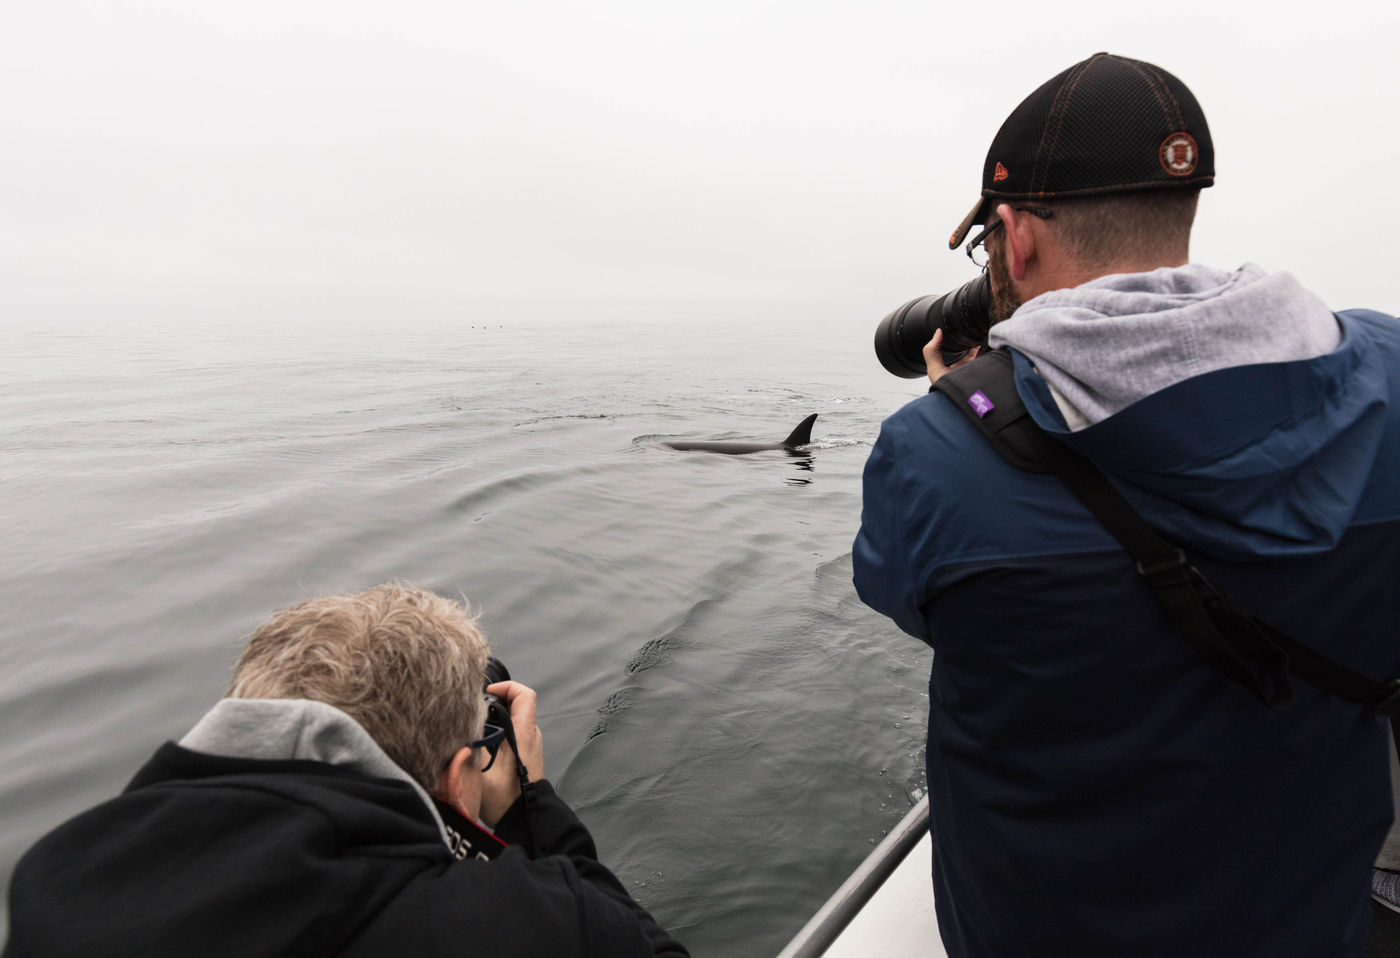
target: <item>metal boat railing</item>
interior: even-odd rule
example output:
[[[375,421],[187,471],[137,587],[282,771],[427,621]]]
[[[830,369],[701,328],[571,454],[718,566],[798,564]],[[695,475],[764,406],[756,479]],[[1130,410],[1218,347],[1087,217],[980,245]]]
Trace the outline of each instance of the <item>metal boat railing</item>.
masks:
[[[823,954],[927,833],[929,821],[929,800],[926,794],[835,892],[782,951],[777,958],[816,958]]]

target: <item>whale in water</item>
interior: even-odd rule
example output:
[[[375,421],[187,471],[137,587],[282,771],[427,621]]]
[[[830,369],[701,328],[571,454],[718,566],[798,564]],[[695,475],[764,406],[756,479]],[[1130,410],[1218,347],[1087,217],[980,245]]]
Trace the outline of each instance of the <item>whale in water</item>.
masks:
[[[732,440],[683,440],[669,441],[664,444],[676,450],[691,451],[706,451],[734,455],[739,455],[770,450],[793,450],[797,447],[811,443],[811,429],[818,415],[814,413],[802,421],[787,438],[779,442],[768,442],[764,443]]]

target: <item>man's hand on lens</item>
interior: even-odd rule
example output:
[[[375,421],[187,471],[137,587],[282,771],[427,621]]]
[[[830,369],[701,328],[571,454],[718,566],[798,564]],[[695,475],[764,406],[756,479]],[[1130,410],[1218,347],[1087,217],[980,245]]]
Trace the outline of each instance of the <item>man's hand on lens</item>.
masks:
[[[940,349],[943,338],[943,331],[940,327],[934,333],[933,337],[923,348],[922,352],[931,384],[936,384],[940,377],[951,369],[960,367],[978,357],[982,351],[981,347],[973,347],[951,366],[944,365]]]
[[[509,710],[521,759],[532,782],[545,778],[542,736],[537,724],[537,696],[534,690],[518,682],[506,681],[487,686],[486,691],[501,700]],[[483,775],[481,818],[489,825],[495,825],[521,793],[514,752],[506,741],[501,745],[497,760]]]

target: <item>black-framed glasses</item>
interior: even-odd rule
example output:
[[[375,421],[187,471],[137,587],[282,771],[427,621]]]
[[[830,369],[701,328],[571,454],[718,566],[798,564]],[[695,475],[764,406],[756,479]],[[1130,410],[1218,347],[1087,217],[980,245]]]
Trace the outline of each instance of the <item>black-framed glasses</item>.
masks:
[[[480,771],[484,772],[490,769],[495,761],[501,745],[505,738],[505,729],[491,724],[485,724],[483,737],[467,744],[466,747],[474,750],[478,748],[486,748],[489,757],[487,763]],[[451,758],[446,765],[451,766]]]
[[[984,271],[988,268],[988,256],[986,252],[985,243],[989,236],[1004,225],[1002,220],[998,217],[996,221],[983,229],[978,235],[968,242],[966,249],[967,255],[978,268]],[[1013,210],[1032,214],[1043,220],[1047,220],[1052,217],[1053,211],[1049,209],[1024,206],[1011,206]]]

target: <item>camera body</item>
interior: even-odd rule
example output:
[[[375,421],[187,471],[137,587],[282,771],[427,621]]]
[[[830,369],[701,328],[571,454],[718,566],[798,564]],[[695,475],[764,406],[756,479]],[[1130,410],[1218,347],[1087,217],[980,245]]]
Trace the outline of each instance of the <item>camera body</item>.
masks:
[[[508,706],[496,696],[484,692],[487,703],[486,723],[505,729],[505,740],[511,749],[525,814],[525,847],[530,857],[539,857],[539,849],[535,836],[534,821],[534,794],[526,767],[517,750],[516,737]],[[485,668],[483,688],[511,679],[510,673],[499,659],[489,655]]]
[[[508,707],[496,696],[486,692],[485,696],[487,703],[486,723],[500,727],[507,730],[509,739],[513,740],[511,719]],[[499,659],[489,656],[485,669],[484,688],[496,683],[510,680],[510,673]]]
[[[977,278],[941,296],[929,295],[912,300],[888,314],[877,326],[874,341],[876,356],[887,371],[903,378],[916,378],[926,375],[927,370],[922,351],[937,329],[945,331],[940,351],[944,364],[951,366],[971,348],[986,345],[990,324],[991,293],[989,276],[984,272]]]

